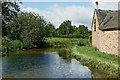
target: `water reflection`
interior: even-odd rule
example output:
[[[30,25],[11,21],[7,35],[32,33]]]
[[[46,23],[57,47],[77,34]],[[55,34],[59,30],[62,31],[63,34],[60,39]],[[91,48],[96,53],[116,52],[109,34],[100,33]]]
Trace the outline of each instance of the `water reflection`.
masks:
[[[23,52],[28,55],[19,55],[17,52],[17,55],[12,55],[4,57],[3,58],[3,66],[2,64],[3,68],[3,77],[12,78],[91,78],[91,71],[86,67],[80,64],[79,61],[75,60],[76,59],[71,59],[67,54],[66,50],[62,49],[64,50],[55,50],[51,52],[52,51],[49,51],[45,52],[44,50],[39,52],[38,50],[37,53],[33,50],[33,53],[31,52],[33,54],[28,54],[28,52],[28,50]],[[21,54],[21,52],[19,53]]]

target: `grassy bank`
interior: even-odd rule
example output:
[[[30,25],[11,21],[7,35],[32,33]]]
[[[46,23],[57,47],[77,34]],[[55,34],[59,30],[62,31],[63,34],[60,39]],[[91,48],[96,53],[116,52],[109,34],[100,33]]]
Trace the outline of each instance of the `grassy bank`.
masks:
[[[57,38],[53,37],[55,38],[45,38],[46,40],[47,45],[45,46],[54,47],[69,47],[77,45],[80,46],[89,46],[90,44],[89,39],[73,38]]]
[[[106,72],[106,74],[109,74],[105,77],[111,78],[115,78],[119,76],[118,69],[118,56],[109,54],[106,54],[101,52],[97,49],[92,47],[84,46],[80,47],[76,46],[77,47],[74,47],[70,50],[73,52],[70,54],[82,63],[80,64],[87,65],[88,67],[91,66],[94,68],[95,68],[99,70],[103,70],[102,71]]]

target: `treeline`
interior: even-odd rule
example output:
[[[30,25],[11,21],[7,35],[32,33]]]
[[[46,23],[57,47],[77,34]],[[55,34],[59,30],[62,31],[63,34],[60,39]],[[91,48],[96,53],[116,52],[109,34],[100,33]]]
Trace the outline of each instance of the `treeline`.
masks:
[[[41,48],[46,47],[45,44],[46,44],[45,39],[45,37],[58,37],[75,38],[89,38],[91,35],[91,31],[89,31],[87,27],[83,25],[79,25],[78,27],[74,26],[71,25],[71,21],[69,20],[67,20],[60,24],[59,28],[56,29],[54,25],[49,22],[47,22],[44,18],[44,17],[34,13],[29,12],[24,12],[20,11],[20,8],[18,4],[21,4],[18,2],[2,2],[2,47],[3,45],[2,49],[3,53],[6,52],[11,51],[18,50],[22,48],[26,49],[35,48]]]
[[[57,37],[70,38],[84,38],[82,39],[86,38],[89,38],[91,35],[91,31],[87,29],[89,28],[83,25],[79,25],[77,28],[74,24],[74,26],[71,25],[71,21],[69,20],[67,20],[65,21],[64,22],[60,24],[59,28],[56,29],[54,25],[49,23],[49,25],[48,23],[45,27],[46,33],[46,37]]]

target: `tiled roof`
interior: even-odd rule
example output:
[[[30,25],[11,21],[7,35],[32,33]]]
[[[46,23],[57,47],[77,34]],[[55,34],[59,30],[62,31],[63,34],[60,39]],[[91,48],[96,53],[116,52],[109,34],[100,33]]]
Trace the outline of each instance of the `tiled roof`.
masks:
[[[103,10],[97,9],[96,10],[95,9],[96,13],[98,19],[99,25],[99,29],[103,30],[114,29],[120,28],[118,25],[118,11],[108,10]]]

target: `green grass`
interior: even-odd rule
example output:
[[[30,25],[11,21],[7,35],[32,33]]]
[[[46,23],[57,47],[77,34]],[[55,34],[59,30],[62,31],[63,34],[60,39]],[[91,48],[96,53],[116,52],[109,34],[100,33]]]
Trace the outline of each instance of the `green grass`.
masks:
[[[49,46],[54,47],[69,47],[77,45],[80,46],[85,46],[89,45],[89,43],[88,39],[74,38],[45,38],[47,43],[49,43]]]
[[[111,62],[115,64],[119,63],[118,62],[118,56],[110,54],[106,54],[102,52],[101,52],[97,49],[93,47],[83,46],[84,47],[79,47],[78,46],[77,51],[81,52],[81,54],[83,54],[87,56],[87,54],[90,58],[91,57],[95,59],[98,58],[104,61]]]
[[[108,73],[109,74],[111,74],[106,77],[118,77],[118,56],[110,54],[106,54],[102,52],[101,52],[96,48],[85,46],[80,47],[76,46],[77,47],[74,47],[71,49],[72,53],[71,52],[72,56],[73,56],[81,62],[82,64],[91,66],[100,70],[102,70]]]

